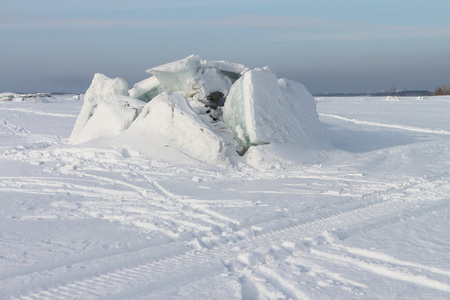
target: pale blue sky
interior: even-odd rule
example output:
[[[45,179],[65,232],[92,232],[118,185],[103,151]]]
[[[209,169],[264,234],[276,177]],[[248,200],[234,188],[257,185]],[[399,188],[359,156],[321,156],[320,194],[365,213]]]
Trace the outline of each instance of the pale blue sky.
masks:
[[[95,72],[99,72],[111,77],[122,77],[131,85],[149,76],[143,70],[194,54],[210,60],[227,60],[251,67],[270,66],[279,77],[287,77],[302,83],[313,93],[332,92],[374,92],[394,85],[400,89],[433,89],[450,81],[450,0],[373,1],[355,0],[309,0],[209,1],[79,0],[0,0],[0,92],[11,91],[21,92],[48,91],[85,92]]]

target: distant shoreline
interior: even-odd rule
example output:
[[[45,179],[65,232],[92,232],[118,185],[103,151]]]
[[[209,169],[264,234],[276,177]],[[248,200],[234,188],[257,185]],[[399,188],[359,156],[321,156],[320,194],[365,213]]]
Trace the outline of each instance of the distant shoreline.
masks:
[[[393,92],[385,91],[387,92],[367,93],[313,93],[312,95],[315,97],[335,97],[368,96],[376,97],[385,96],[429,96],[433,94],[434,93],[424,90],[412,90],[410,91],[401,91]]]

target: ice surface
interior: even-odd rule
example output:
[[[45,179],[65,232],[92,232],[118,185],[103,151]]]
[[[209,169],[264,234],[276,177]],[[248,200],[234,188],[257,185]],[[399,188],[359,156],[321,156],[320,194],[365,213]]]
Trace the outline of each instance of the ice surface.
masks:
[[[238,79],[239,79],[242,73],[247,69],[244,65],[235,63],[233,63],[226,61],[214,61],[202,60],[201,62],[201,66],[205,68],[213,68],[217,70],[223,75],[228,77],[233,83]]]
[[[187,100],[183,95],[176,93],[163,92],[147,104],[138,117],[124,134],[127,136],[137,136],[142,138],[142,144],[147,143],[150,148],[153,142],[152,139],[156,140],[160,143],[164,143],[168,147],[174,147],[198,160],[214,164],[218,163],[223,157],[223,149],[224,147],[222,139],[207,126],[192,109]]]
[[[129,93],[130,97],[138,99],[147,102],[151,101],[152,99],[162,92],[163,92],[163,88],[162,88],[160,83],[156,77],[152,75],[152,77],[146,79],[140,82],[135,84],[133,88],[129,90]]]
[[[118,134],[129,126],[137,116],[145,103],[136,99],[128,97],[128,85],[123,79],[119,78],[112,79],[102,74],[96,73],[92,82],[84,97],[84,102],[83,106],[72,131],[69,143],[73,144],[77,144],[100,138],[107,138],[112,137]]]
[[[133,97],[146,101],[149,97],[147,99],[139,98],[146,93],[143,91],[154,91],[150,93],[153,98],[154,94],[163,90],[171,92],[177,92],[196,100],[206,101],[208,96],[214,92],[221,92],[226,96],[233,82],[237,80],[240,76],[241,72],[245,70],[245,66],[238,64],[225,61],[211,61],[203,60],[197,55],[191,55],[184,59],[146,70],[154,75],[154,79],[149,78],[148,80],[137,84],[130,94]]]
[[[201,65],[206,68],[214,68],[220,71],[236,74],[237,75],[242,73],[246,68],[244,65],[230,62],[222,60],[223,61],[217,61],[201,60]]]
[[[295,136],[288,136],[290,131],[298,124],[290,124],[297,119],[289,119],[289,115],[288,106],[278,86],[277,79],[272,71],[261,69],[256,69],[247,72],[233,85],[224,107],[224,121],[227,125],[234,133],[236,138],[243,147],[247,147],[275,142],[285,142],[289,139],[295,139]]]
[[[147,70],[146,72],[153,74],[157,78],[161,85],[164,90],[171,92],[178,92],[183,93],[186,97],[188,94],[191,90],[192,85],[191,80],[197,72],[199,68],[200,64],[200,57],[197,55],[192,55],[184,59],[180,60],[156,67]]]
[[[315,105],[314,99],[302,85],[288,80],[278,80],[273,72],[266,68],[262,70],[258,68],[244,73],[242,77],[232,86],[223,110],[223,117],[227,127],[231,129],[240,145],[242,154],[252,146],[252,150],[246,156],[255,156],[259,151],[264,149],[264,153],[258,155],[275,157],[287,155],[286,150],[290,148],[289,152],[295,155],[288,155],[291,160],[296,160],[296,153],[303,151],[318,150],[323,146],[331,146],[319,123]],[[262,145],[271,145],[263,148]],[[257,160],[261,160],[260,156]]]

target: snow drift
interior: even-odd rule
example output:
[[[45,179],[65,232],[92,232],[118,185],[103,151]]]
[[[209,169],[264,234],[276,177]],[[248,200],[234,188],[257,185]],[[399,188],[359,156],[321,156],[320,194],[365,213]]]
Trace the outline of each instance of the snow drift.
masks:
[[[96,73],[90,87],[86,92],[83,106],[75,124],[70,138],[68,143],[77,144],[100,138],[106,138],[115,136],[127,128],[137,116],[140,112],[145,103],[128,96],[128,85],[123,79],[119,78],[111,79],[102,74]]]
[[[223,149],[223,140],[209,128],[199,117],[193,110],[185,97],[180,94],[176,93],[163,92],[146,105],[140,114],[127,131],[125,135],[139,136],[143,139],[156,139],[166,145],[179,148],[179,150],[193,157],[200,158],[209,163],[217,163],[221,156]]]
[[[154,147],[156,141],[203,162],[215,164],[228,160],[247,163],[257,167],[269,167],[281,162],[303,162],[315,160],[325,151],[332,147],[319,122],[314,99],[303,85],[287,79],[278,79],[268,67],[250,70],[243,65],[222,61],[204,61],[198,56],[192,55],[187,58],[147,70],[153,76],[136,84],[129,90],[126,82],[121,78],[111,79],[101,74],[96,74],[85,96],[85,101],[72,132],[69,143],[76,144],[115,137],[116,142],[123,136],[127,142],[139,140],[140,147],[148,141],[147,147]]]

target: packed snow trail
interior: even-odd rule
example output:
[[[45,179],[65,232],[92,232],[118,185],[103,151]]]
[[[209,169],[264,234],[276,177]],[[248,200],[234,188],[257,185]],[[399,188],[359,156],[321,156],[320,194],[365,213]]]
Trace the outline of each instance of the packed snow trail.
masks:
[[[329,114],[320,114],[320,116],[325,117],[333,118],[349,122],[360,125],[365,125],[379,127],[383,127],[395,129],[405,130],[423,133],[430,133],[435,134],[450,135],[450,132],[445,130],[435,130],[424,128],[420,128],[416,127],[399,125],[393,124],[386,124],[377,122],[363,121],[354,119],[350,119],[345,117]]]

